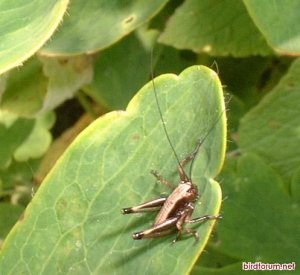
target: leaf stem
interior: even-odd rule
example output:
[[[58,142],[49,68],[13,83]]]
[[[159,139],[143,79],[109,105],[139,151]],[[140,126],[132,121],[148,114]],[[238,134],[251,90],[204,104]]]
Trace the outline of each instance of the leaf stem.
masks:
[[[85,93],[80,90],[76,93],[76,96],[81,105],[87,113],[89,113],[94,119],[98,118],[98,115],[94,110],[90,102],[87,98],[85,94]]]

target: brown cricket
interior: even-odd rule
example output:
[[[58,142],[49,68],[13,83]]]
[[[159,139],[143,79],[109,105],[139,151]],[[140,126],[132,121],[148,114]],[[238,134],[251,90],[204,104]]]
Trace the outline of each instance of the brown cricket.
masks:
[[[224,112],[221,113],[220,116],[214,124],[208,131],[203,139],[199,141],[196,147],[191,154],[181,161],[179,159],[170,139],[162,114],[154,84],[153,75],[152,76],[153,89],[159,114],[166,137],[176,159],[178,164],[178,169],[180,180],[179,184],[176,188],[169,181],[165,179],[156,171],[151,171],[152,174],[161,182],[174,191],[167,197],[163,197],[152,200],[133,207],[123,208],[121,213],[126,214],[153,211],[159,211],[152,227],[139,232],[133,233],[132,237],[136,240],[164,236],[172,233],[177,232],[177,236],[173,242],[177,241],[183,233],[192,234],[198,242],[199,238],[198,233],[193,229],[184,227],[186,223],[192,224],[193,223],[203,222],[212,219],[220,219],[222,215],[206,215],[192,219],[195,204],[199,197],[198,188],[187,175],[185,172],[184,167],[187,163],[191,161],[190,168],[191,169],[195,158],[202,144],[216,125]]]
[[[164,236],[177,231],[177,236],[173,242],[176,242],[180,237],[182,233],[193,234],[197,242],[199,239],[198,233],[193,229],[183,227],[187,223],[197,223],[212,219],[220,219],[221,215],[206,215],[196,218],[192,218],[195,203],[199,197],[198,189],[197,187],[186,174],[183,168],[188,162],[194,159],[199,149],[201,143],[199,143],[194,151],[181,162],[179,162],[178,170],[180,178],[180,183],[176,188],[168,181],[162,177],[157,171],[151,171],[154,176],[161,182],[173,190],[173,192],[167,197],[158,198],[141,204],[137,206],[122,209],[122,213],[126,214],[160,210],[152,227],[148,229],[139,232],[133,233],[133,239],[137,240],[145,238],[150,238]]]

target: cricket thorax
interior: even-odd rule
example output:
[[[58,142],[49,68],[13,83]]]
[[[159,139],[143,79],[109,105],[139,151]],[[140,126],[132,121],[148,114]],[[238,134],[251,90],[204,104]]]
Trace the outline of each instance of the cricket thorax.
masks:
[[[184,188],[185,196],[183,193],[182,195],[187,197],[188,199],[188,201],[193,202],[197,200],[198,198],[198,189],[196,185],[191,182],[181,182],[177,188],[181,186],[181,185],[185,185],[184,186],[183,190]]]
[[[166,219],[167,219],[174,216],[181,211],[180,210],[180,209],[185,208],[188,203],[192,203],[196,201],[198,197],[198,190],[196,186],[190,182],[184,182],[180,184],[179,184],[167,199],[165,203],[163,209],[162,207],[155,221],[155,225],[160,223]]]

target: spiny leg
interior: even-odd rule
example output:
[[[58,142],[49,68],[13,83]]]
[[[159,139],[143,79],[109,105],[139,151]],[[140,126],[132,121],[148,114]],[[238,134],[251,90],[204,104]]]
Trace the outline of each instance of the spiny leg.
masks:
[[[141,204],[137,206],[125,208],[122,209],[122,214],[138,213],[142,212],[153,211],[157,211],[165,202],[167,198],[165,197],[160,197],[162,198],[155,199]]]
[[[137,240],[145,238],[151,238],[163,236],[170,234],[174,230],[177,228],[175,226],[176,224],[180,218],[179,215],[177,218],[177,216],[165,220],[165,221],[152,227],[152,228],[144,230],[139,232],[133,233],[132,237],[133,237],[134,240]]]
[[[162,177],[157,171],[153,170],[151,170],[151,172],[157,179],[158,180],[162,183],[164,184],[172,190],[176,189],[175,188],[174,185],[167,180]]]
[[[178,232],[176,238],[173,240],[172,244],[173,242],[173,244],[178,241],[183,233],[192,234],[194,237],[196,242],[199,241],[199,236],[196,230],[191,228],[184,228],[179,231]]]
[[[204,222],[208,220],[218,219],[222,219],[222,216],[220,215],[206,215],[196,218],[193,219],[188,221],[188,223],[195,223]]]
[[[220,215],[216,215],[218,216],[212,215],[206,215],[196,218],[189,220],[189,218],[191,213],[188,213],[190,214],[186,216],[184,220],[185,223],[194,223],[203,222],[214,219],[220,219],[223,217]],[[178,229],[178,233],[176,238],[173,240],[173,244],[174,243],[179,240],[180,236],[181,238],[182,233],[193,234],[193,237],[194,235],[196,241],[199,241],[199,236],[196,230],[191,228],[182,228],[182,224],[184,224],[182,223],[178,226],[177,224]]]

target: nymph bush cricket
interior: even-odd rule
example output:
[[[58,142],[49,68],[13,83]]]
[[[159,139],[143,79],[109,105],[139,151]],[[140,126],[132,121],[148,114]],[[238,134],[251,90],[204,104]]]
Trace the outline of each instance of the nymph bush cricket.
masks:
[[[137,213],[151,211],[159,211],[158,215],[157,215],[152,227],[148,229],[139,232],[133,233],[132,237],[136,240],[147,238],[153,238],[168,235],[173,233],[177,233],[177,236],[173,242],[177,241],[183,233],[192,234],[196,240],[200,240],[198,234],[193,228],[185,228],[185,224],[189,222],[189,224],[202,222],[213,219],[220,219],[221,215],[206,215],[195,218],[191,218],[195,208],[195,204],[199,197],[198,189],[196,184],[194,184],[191,178],[191,172],[194,161],[202,144],[210,134],[225,112],[223,110],[218,118],[208,130],[205,135],[197,144],[193,151],[182,160],[180,160],[171,141],[169,134],[167,130],[158,99],[152,72],[152,84],[156,102],[156,105],[161,119],[164,132],[173,153],[178,164],[178,170],[180,181],[177,187],[173,187],[173,184],[164,178],[156,171],[151,171],[152,174],[162,183],[169,187],[172,191],[170,195],[149,201],[133,207],[123,208],[121,213],[126,214]],[[190,175],[188,176],[184,169],[190,161]]]

